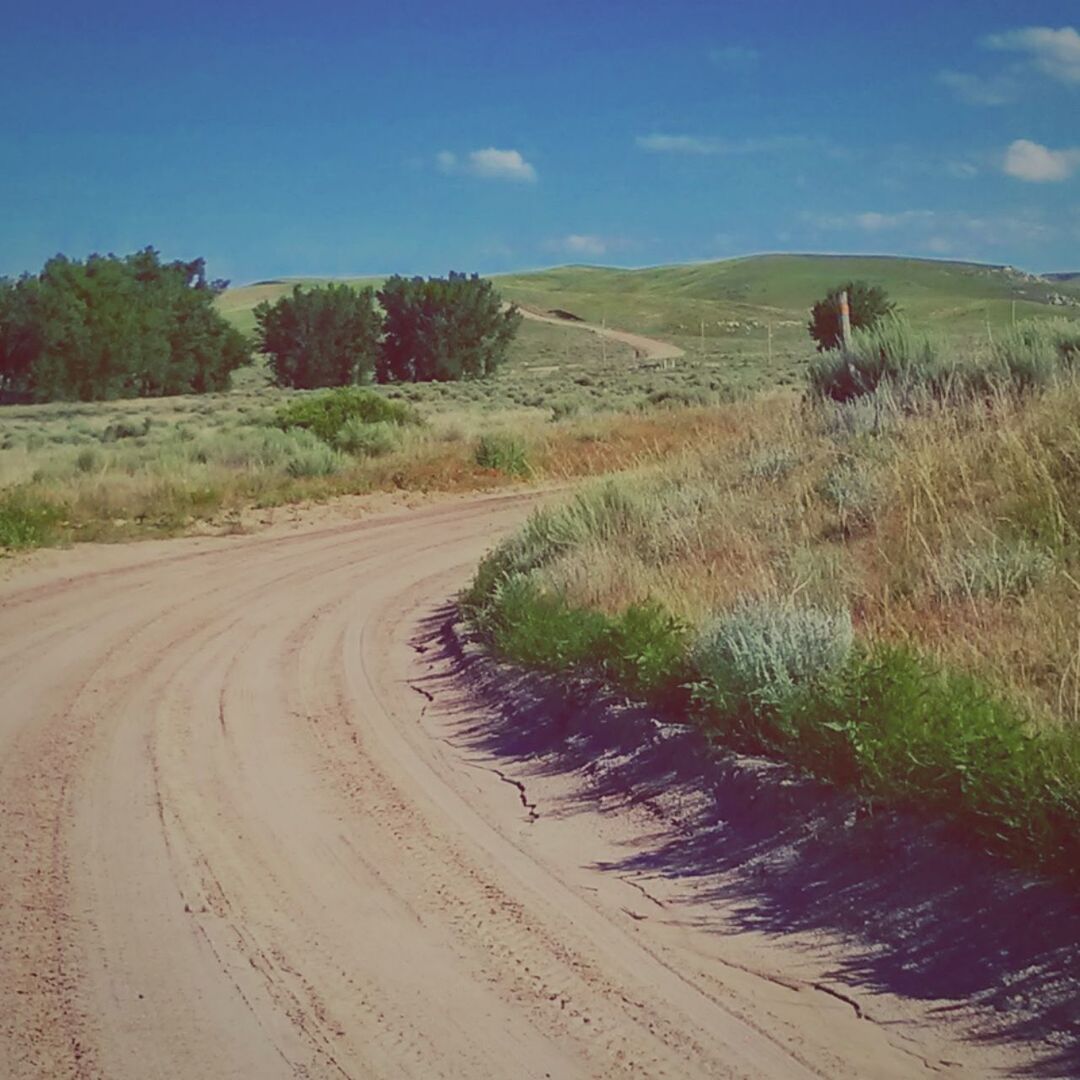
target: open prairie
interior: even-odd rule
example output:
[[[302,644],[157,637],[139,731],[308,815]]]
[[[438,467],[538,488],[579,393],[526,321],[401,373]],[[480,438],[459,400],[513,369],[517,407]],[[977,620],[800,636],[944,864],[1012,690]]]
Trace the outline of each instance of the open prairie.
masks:
[[[11,549],[187,533],[179,539],[16,555],[0,584],[0,666],[8,670],[0,732],[0,850],[10,868],[0,912],[4,986],[14,1003],[0,1029],[0,1062],[11,1076],[493,1076],[595,1076],[860,1077],[1070,1075],[1076,1066],[1078,912],[1068,879],[1080,782],[1075,386],[1067,289],[986,267],[797,258],[635,272],[571,269],[501,279],[527,315],[506,366],[484,381],[372,387],[383,419],[324,438],[289,423],[320,395],[274,388],[261,362],[239,372],[225,394],[5,407],[0,458],[0,538]],[[904,330],[879,344],[904,356],[906,381],[845,403],[807,392],[844,374],[815,359],[801,306],[843,275],[878,273],[902,308],[938,334],[940,363]],[[729,617],[779,655],[851,646],[854,666],[788,714],[767,694],[730,705],[706,663],[723,645]],[[255,303],[291,288],[275,282],[224,293],[220,309],[244,327]],[[889,662],[911,696],[873,698]]]

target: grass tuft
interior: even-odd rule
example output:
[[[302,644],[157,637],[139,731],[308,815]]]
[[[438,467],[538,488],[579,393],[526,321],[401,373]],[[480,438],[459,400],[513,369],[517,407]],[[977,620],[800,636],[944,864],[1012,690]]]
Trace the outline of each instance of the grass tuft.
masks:
[[[530,473],[526,443],[514,434],[483,434],[477,442],[474,451],[474,460],[481,468],[493,470],[509,476],[524,476]]]

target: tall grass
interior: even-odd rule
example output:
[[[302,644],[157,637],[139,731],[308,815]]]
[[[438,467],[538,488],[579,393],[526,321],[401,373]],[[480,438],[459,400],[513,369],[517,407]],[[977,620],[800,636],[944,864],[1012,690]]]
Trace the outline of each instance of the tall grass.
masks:
[[[990,393],[908,396],[887,384],[847,402],[816,398],[800,406],[777,398],[733,405],[727,422],[682,456],[582,490],[562,504],[541,511],[485,560],[463,602],[477,629],[504,653],[553,670],[567,665],[630,685],[618,671],[619,656],[644,656],[646,645],[619,653],[615,628],[631,611],[650,610],[653,625],[682,628],[654,631],[660,665],[647,681],[652,694],[693,710],[707,727],[732,744],[781,756],[869,798],[908,805],[955,820],[973,837],[1020,860],[1067,871],[1080,857],[1080,384],[1063,365],[1041,389],[1017,380]]]
[[[940,400],[989,395],[1002,390],[1023,392],[1047,387],[1080,367],[1080,324],[1066,319],[1021,322],[998,338],[990,350],[982,354],[957,354],[955,346],[913,327],[900,316],[894,314],[880,320],[873,327],[854,331],[848,347],[821,354],[809,369],[810,388],[815,395],[844,403],[887,387],[913,403],[926,396]]]

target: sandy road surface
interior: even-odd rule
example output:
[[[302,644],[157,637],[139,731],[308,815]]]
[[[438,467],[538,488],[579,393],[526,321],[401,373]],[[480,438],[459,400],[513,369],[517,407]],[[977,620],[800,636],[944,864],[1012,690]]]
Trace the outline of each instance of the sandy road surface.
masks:
[[[451,722],[425,689],[415,627],[460,586],[486,546],[525,515],[526,496],[486,498],[281,535],[189,540],[67,552],[0,585],[0,1069],[2,1077],[216,1078],[233,1077],[893,1077],[926,1075],[924,1060],[836,998],[765,980],[717,955],[719,944],[662,912],[639,883],[612,879],[594,866],[617,838],[590,808],[539,821],[499,767],[442,737]],[[937,1062],[948,1075],[987,1075],[979,1069]]]

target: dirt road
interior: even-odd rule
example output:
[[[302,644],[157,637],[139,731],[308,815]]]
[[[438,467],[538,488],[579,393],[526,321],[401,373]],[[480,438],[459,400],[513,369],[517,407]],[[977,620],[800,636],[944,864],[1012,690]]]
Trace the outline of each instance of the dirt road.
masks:
[[[546,323],[568,329],[592,333],[630,346],[639,359],[660,360],[675,360],[685,355],[685,351],[676,345],[656,339],[633,333],[578,320],[569,320],[528,308],[519,308],[523,317],[532,321]]]
[[[763,977],[741,952],[699,929],[639,880],[616,878],[598,867],[625,838],[588,804],[539,820],[530,799],[551,796],[555,776],[526,791],[503,766],[446,736],[461,718],[420,679],[432,664],[416,641],[416,626],[460,587],[486,546],[523,517],[530,499],[503,495],[276,535],[194,539],[57,553],[0,584],[0,1074],[6,1078],[543,1077],[895,1077],[925,1075],[927,1049],[915,1036],[864,1021],[840,996],[808,990],[806,955],[787,956],[795,976]],[[966,1066],[938,1054],[930,1064],[951,1076],[985,1075],[986,1060],[969,1048]]]

